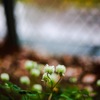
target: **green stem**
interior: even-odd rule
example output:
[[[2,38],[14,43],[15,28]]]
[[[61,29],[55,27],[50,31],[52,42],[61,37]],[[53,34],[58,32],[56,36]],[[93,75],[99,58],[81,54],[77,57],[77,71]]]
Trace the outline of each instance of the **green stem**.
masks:
[[[41,100],[40,94],[38,93],[39,100]]]
[[[49,73],[47,73],[48,78],[50,79],[51,85],[51,90],[53,86],[53,84],[51,78],[49,77]]]
[[[51,80],[49,76],[49,73],[47,73],[48,78]]]
[[[59,84],[60,82],[62,79],[62,78],[61,76],[60,78],[56,84],[54,85],[52,89],[53,89],[57,86],[58,82]]]
[[[61,82],[62,77],[60,77],[60,78],[56,84],[53,86],[52,91],[48,98],[48,100],[51,100],[53,92],[53,90],[57,85],[58,83],[59,85],[60,80]]]
[[[52,93],[51,93],[48,98],[48,100],[51,100],[52,97]]]

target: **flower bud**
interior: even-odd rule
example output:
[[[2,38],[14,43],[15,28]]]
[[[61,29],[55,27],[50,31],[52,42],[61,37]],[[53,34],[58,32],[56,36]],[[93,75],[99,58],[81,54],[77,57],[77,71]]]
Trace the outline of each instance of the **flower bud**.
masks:
[[[22,84],[29,85],[30,84],[30,80],[28,76],[24,76],[20,77],[20,83]]]
[[[25,67],[27,70],[31,70],[33,68],[37,66],[37,63],[33,61],[28,60],[28,61],[25,62]]]
[[[46,81],[45,82],[49,81],[49,77],[48,77],[47,73],[44,73],[42,77],[42,81]]]
[[[49,78],[50,78],[47,84],[49,85],[47,86],[52,86],[56,83],[58,82],[59,78],[60,77],[56,74],[54,73],[50,75],[49,73]]]
[[[2,73],[0,77],[1,77],[1,80],[5,81],[9,81],[9,75],[6,73]]]
[[[69,80],[71,83],[76,83],[77,82],[77,78],[75,77],[70,77]]]
[[[39,84],[35,84],[32,86],[32,90],[37,92],[40,93],[41,93],[42,89],[42,86]]]
[[[11,91],[11,87],[7,84],[9,83],[5,83],[4,86],[6,91],[10,93]]]
[[[57,74],[54,73],[54,74],[49,75],[50,79],[53,83],[56,83],[57,82],[59,78]]]
[[[59,76],[64,76],[64,74],[66,71],[66,69],[64,65],[58,65],[57,67],[56,65],[56,70],[57,74],[61,75]]]
[[[55,71],[54,66],[52,66],[46,65],[44,69],[44,72],[51,74],[54,73],[54,69]]]
[[[97,81],[97,86],[100,86],[100,79],[98,80]]]
[[[32,69],[30,72],[31,75],[37,77],[40,75],[40,70],[38,69]]]

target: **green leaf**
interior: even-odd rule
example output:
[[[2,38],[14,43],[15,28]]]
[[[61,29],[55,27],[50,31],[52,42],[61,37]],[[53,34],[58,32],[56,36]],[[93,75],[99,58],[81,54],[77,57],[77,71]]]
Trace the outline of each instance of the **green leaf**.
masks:
[[[67,100],[74,100],[72,99],[66,95],[62,94],[61,97],[65,98]]]

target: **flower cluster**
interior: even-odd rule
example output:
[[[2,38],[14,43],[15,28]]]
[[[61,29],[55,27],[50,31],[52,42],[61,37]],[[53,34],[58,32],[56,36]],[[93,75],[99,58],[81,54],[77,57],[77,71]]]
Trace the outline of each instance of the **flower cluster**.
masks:
[[[64,75],[66,71],[66,69],[64,65],[59,65],[55,67],[53,66],[46,65],[44,69],[44,73],[42,77],[42,81],[44,81],[48,83],[49,84],[54,85],[59,79],[58,80],[59,76],[61,77],[64,76]]]
[[[56,71],[60,76],[64,76],[64,75],[66,71],[66,69],[64,65],[59,65],[56,67]]]
[[[47,64],[44,69],[44,72],[50,74],[54,73],[55,72],[61,76],[65,76],[64,75],[66,71],[66,69],[64,65],[60,65],[56,66],[56,70],[54,66],[50,66]]]
[[[62,78],[62,75],[63,77],[66,71],[66,69],[64,65],[59,65],[55,67],[53,66],[46,65],[44,69],[44,73],[42,77],[42,82],[43,80],[46,84],[44,85],[48,85],[46,86],[50,87],[51,92],[48,98],[48,100],[51,100],[52,96],[52,94],[55,90],[56,86],[58,85]]]
[[[44,72],[50,74],[54,73],[54,69],[55,71],[54,66],[50,66],[47,64],[44,69]]]
[[[37,62],[29,60],[25,62],[25,69],[26,69],[31,73],[29,74],[35,77],[38,77],[40,74],[39,64],[37,64]]]

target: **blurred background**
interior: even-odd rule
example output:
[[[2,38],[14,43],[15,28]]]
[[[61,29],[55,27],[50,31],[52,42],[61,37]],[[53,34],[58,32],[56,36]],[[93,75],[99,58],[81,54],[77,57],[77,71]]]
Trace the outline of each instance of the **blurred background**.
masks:
[[[8,0],[10,1],[5,0],[1,0],[0,5],[0,48],[2,48],[6,47],[5,50],[7,50],[7,48],[13,48],[9,46],[13,45],[14,48],[19,46],[24,47],[38,51],[49,52],[47,53],[58,55],[66,54],[75,55],[83,55],[96,56],[100,56],[100,5],[100,1],[98,0],[47,0]]]
[[[4,72],[8,73],[11,77],[11,82],[13,82],[19,84],[17,80],[18,80],[20,76],[27,75],[27,73],[24,67],[24,63],[28,60],[32,60],[45,65],[45,64],[54,65],[62,64],[66,66],[67,70],[66,75],[70,75],[70,77],[76,77],[78,80],[77,84],[83,88],[88,87],[90,91],[96,90],[98,93],[96,98],[95,96],[95,100],[100,100],[100,85],[98,88],[95,81],[99,80],[100,82],[100,0],[0,0],[0,73]],[[66,76],[64,81],[69,83],[69,79],[68,81]],[[18,52],[13,55],[9,55],[14,52]],[[2,59],[1,55],[5,55]]]

